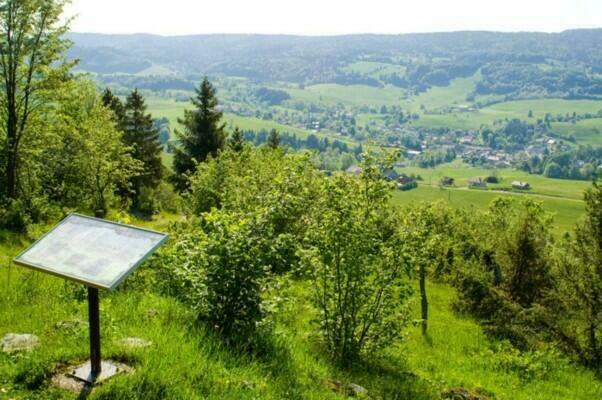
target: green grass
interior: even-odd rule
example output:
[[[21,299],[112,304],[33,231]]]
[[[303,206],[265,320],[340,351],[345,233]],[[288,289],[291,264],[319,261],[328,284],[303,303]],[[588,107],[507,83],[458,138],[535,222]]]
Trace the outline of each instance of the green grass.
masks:
[[[423,180],[417,189],[403,192],[396,191],[393,197],[394,201],[400,204],[409,204],[414,202],[442,200],[457,208],[473,208],[482,210],[486,209],[491,201],[498,196],[528,196],[542,202],[545,209],[555,215],[554,221],[556,233],[560,234],[567,231],[572,231],[576,220],[584,215],[583,192],[591,186],[591,182],[583,181],[552,179],[539,175],[530,175],[524,172],[511,169],[501,169],[493,170],[469,166],[459,161],[440,165],[434,168],[426,168],[410,167],[399,169],[404,173],[421,175]],[[467,180],[472,177],[485,177],[494,173],[502,180],[499,184],[490,184],[487,189],[467,189]],[[511,182],[515,180],[526,181],[531,185],[532,189],[528,191],[511,191]],[[439,188],[438,184],[442,176],[454,177],[456,186],[452,188]]]
[[[256,130],[254,131],[277,129],[280,133],[287,132],[291,134],[295,134],[300,138],[305,138],[313,132],[306,129],[291,126],[282,124],[272,121],[268,121],[252,117],[244,117],[228,113],[223,116],[229,130],[237,126],[244,130]],[[152,114],[154,118],[167,118],[170,122],[171,129],[181,128],[176,120],[183,117],[185,109],[192,109],[190,102],[177,102],[172,99],[168,99],[157,97],[148,97],[148,111]],[[351,140],[332,135],[332,133],[326,132],[313,133],[318,137],[323,138],[328,138],[331,140],[337,139],[350,145],[356,144]]]
[[[531,186],[531,190],[522,193],[533,195],[537,195],[579,200],[583,199],[583,192],[591,186],[591,182],[578,180],[554,179],[548,178],[542,175],[529,174],[523,171],[517,170],[511,168],[495,169],[490,169],[478,167],[473,167],[464,163],[460,159],[449,163],[441,164],[433,168],[406,167],[400,169],[400,172],[418,174],[424,178],[424,183],[437,185],[442,176],[448,176],[454,178],[456,186],[461,187],[466,187],[468,179],[472,177],[485,177],[491,175],[496,175],[502,181],[498,184],[488,185],[488,189],[499,190],[505,190],[510,188],[512,181],[516,180],[528,182]]]
[[[429,334],[426,339],[415,329],[411,333],[405,347],[409,366],[418,376],[448,387],[482,388],[495,394],[496,399],[530,400],[539,399],[582,399],[599,398],[602,394],[602,387],[599,380],[590,372],[580,368],[555,369],[544,379],[524,380],[519,371],[499,371],[493,367],[488,350],[494,342],[484,335],[479,325],[469,318],[456,315],[451,306],[455,298],[455,291],[447,286],[431,284],[427,286],[427,295],[429,299]]]
[[[250,356],[227,347],[195,321],[194,314],[172,298],[154,292],[153,267],[147,263],[113,293],[103,295],[101,301],[101,318],[103,355],[133,365],[136,373],[116,377],[100,386],[89,398],[96,399],[346,399],[346,394],[332,390],[332,380],[361,384],[375,398],[439,399],[440,392],[450,387],[481,388],[494,393],[497,399],[542,399],[560,398],[583,399],[599,398],[601,391],[600,381],[590,372],[574,366],[555,369],[545,379],[523,381],[518,371],[494,369],[487,352],[493,343],[473,320],[453,313],[451,307],[455,291],[443,285],[429,285],[430,311],[429,338],[422,338],[417,327],[409,327],[405,344],[391,348],[382,359],[374,359],[368,364],[359,364],[350,370],[341,370],[324,357],[312,323],[315,313],[310,304],[311,283],[300,281],[283,286],[279,295],[287,300],[273,319],[273,333],[264,335],[257,342],[255,355]],[[72,399],[74,394],[49,387],[48,376],[55,370],[85,360],[88,355],[87,328],[59,329],[55,324],[68,320],[86,320],[86,306],[80,286],[67,284],[60,279],[16,267],[7,268],[7,261],[27,244],[19,235],[2,233],[0,243],[3,257],[0,263],[0,337],[9,332],[32,333],[40,337],[42,346],[31,353],[12,356],[0,353],[0,398],[23,399]],[[140,337],[154,342],[150,349],[122,349],[117,342],[122,337]],[[165,216],[154,222],[146,222],[142,225],[163,229],[172,216]],[[419,314],[416,306],[414,312],[417,319]]]
[[[302,101],[309,103],[324,104],[328,105],[341,104],[352,106],[374,106],[379,107],[383,105],[400,105],[406,94],[405,90],[388,85],[382,88],[362,85],[319,84],[305,87],[305,89],[287,89],[293,100]]]
[[[433,87],[427,91],[418,95],[410,99],[411,105],[413,111],[419,111],[421,105],[424,105],[428,109],[435,109],[454,105],[471,104],[466,99],[469,94],[473,91],[476,83],[480,78],[480,74],[476,74],[468,78],[461,78],[453,80],[448,86],[440,87]]]
[[[348,65],[343,69],[344,71],[356,73],[369,76],[378,79],[382,75],[393,74],[397,74],[401,76],[405,75],[406,71],[406,67],[402,65],[391,64],[387,63],[376,62],[366,61],[359,61]]]
[[[428,127],[447,127],[455,129],[477,129],[484,125],[492,125],[494,121],[515,118],[532,122],[544,117],[546,113],[563,115],[574,112],[578,114],[595,113],[602,108],[602,101],[594,100],[537,99],[533,100],[513,101],[498,103],[474,112],[457,113],[438,115],[423,115],[414,125]],[[435,106],[444,103],[450,103],[443,97],[433,96]],[[428,96],[432,92],[441,88],[434,88],[426,92],[423,96]],[[529,110],[533,110],[533,118],[528,118]],[[444,92],[439,94],[444,97]],[[428,107],[429,103],[424,104]]]
[[[175,75],[175,72],[168,68],[168,67],[160,65],[152,65],[152,66],[144,70],[137,73],[136,75],[141,76],[168,76]]]
[[[524,194],[508,193],[503,193],[485,190],[469,189],[450,189],[446,188],[442,189],[438,187],[421,184],[417,188],[409,191],[396,191],[393,196],[393,201],[399,204],[414,204],[420,202],[443,201],[447,202],[453,207],[466,209],[485,210],[493,199],[499,196],[529,196]],[[584,204],[582,201],[562,198],[544,198],[535,196],[531,196],[538,200],[542,201],[544,209],[554,214],[554,227],[555,233],[559,236],[565,232],[573,231],[576,220],[584,215]]]
[[[553,131],[564,136],[572,136],[576,139],[578,143],[586,145],[593,145],[598,146],[602,145],[602,118],[597,118],[593,119],[589,119],[579,121],[574,124],[569,122],[563,122],[553,123],[552,126]]]

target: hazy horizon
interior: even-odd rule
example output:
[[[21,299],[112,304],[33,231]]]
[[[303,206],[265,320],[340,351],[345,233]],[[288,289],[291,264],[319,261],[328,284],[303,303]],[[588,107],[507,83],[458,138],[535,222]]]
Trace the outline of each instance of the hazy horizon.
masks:
[[[78,31],[70,30],[69,33],[80,34],[103,35],[148,35],[162,37],[175,37],[198,36],[224,35],[273,36],[313,37],[330,37],[362,35],[394,36],[423,34],[446,34],[451,33],[474,32],[505,33],[511,34],[516,33],[530,33],[557,34],[568,31],[577,30],[602,30],[602,25],[598,26],[570,28],[559,31],[550,32],[546,31],[530,31],[526,30],[508,31],[477,29],[472,30],[468,29],[462,30],[435,31],[415,32],[385,33],[363,32],[332,34],[315,34],[275,33],[241,32],[209,32],[193,33],[171,34],[166,34],[147,32],[138,32],[122,33],[108,32]]]
[[[512,0],[490,2],[471,0],[457,0],[453,2],[430,0],[409,4],[392,4],[385,0],[372,0],[368,8],[364,2],[333,0],[307,0],[303,2],[284,2],[273,0],[258,0],[252,3],[239,0],[223,0],[219,3],[193,4],[185,0],[171,0],[167,8],[164,1],[154,0],[105,0],[101,2],[90,0],[75,0],[67,8],[67,14],[75,17],[70,31],[78,33],[130,34],[151,34],[165,36],[174,36],[212,34],[248,34],[312,36],[336,36],[354,34],[380,34],[437,33],[462,31],[533,32],[555,33],[573,29],[593,29],[602,27],[602,2],[594,0],[559,0],[537,1]]]

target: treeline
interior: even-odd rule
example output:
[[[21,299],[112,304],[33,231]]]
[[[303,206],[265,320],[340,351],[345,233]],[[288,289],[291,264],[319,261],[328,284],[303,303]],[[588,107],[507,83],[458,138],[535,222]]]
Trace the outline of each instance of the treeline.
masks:
[[[560,68],[542,68],[535,64],[497,63],[485,65],[481,70],[482,80],[476,84],[475,93],[481,95],[503,95],[509,98],[527,98],[535,96],[542,97],[560,97],[570,99],[580,99],[599,98],[602,94],[602,80],[595,75],[589,73],[583,68],[564,66]]]
[[[381,78],[384,82],[403,88],[413,89],[418,92],[423,92],[427,90],[432,86],[448,86],[453,79],[472,76],[479,68],[480,64],[441,62],[433,62],[431,63],[412,63],[407,65],[406,73],[402,75],[396,74],[382,75]]]
[[[287,91],[282,90],[272,89],[263,87],[255,90],[254,95],[260,100],[258,101],[264,102],[270,105],[279,105],[283,102],[291,98]]]
[[[579,148],[569,151],[557,152],[540,157],[535,156],[524,162],[520,166],[522,170],[536,174],[542,174],[547,177],[561,179],[590,180],[594,179],[602,173],[602,148],[589,146],[580,146]]]
[[[112,87],[137,88],[143,90],[157,91],[174,90],[178,90],[189,91],[194,89],[194,82],[187,79],[171,76],[157,76],[115,75],[101,75],[97,77],[104,85]]]
[[[348,144],[337,139],[331,140],[327,138],[321,138],[311,133],[304,138],[298,137],[295,133],[291,134],[288,132],[283,132],[279,134],[281,144],[289,147],[295,150],[305,149],[314,150],[321,152],[327,151],[329,149],[335,149],[343,153],[352,153],[358,157],[363,151],[362,145],[356,145],[351,148]],[[244,139],[248,142],[258,146],[267,142],[270,136],[271,132],[265,129],[257,131],[251,130],[243,130]]]
[[[415,157],[414,161],[419,167],[424,168],[434,167],[440,164],[446,163],[455,160],[456,156],[455,149],[449,148],[444,150],[427,150],[420,154]]]

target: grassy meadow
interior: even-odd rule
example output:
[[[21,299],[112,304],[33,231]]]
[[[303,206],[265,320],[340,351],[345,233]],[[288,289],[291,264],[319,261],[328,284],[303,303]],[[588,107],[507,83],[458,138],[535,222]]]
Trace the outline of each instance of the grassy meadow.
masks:
[[[305,138],[312,133],[318,137],[334,139],[334,137],[331,133],[325,132],[314,133],[306,129],[282,124],[253,117],[245,117],[230,113],[224,113],[224,121],[227,125],[228,129],[232,129],[238,127],[243,130],[255,130],[255,131],[275,129],[282,133],[285,132],[296,135],[300,138]],[[148,111],[152,114],[154,118],[167,118],[170,123],[170,127],[173,129],[179,128],[178,118],[182,118],[186,109],[191,109],[192,105],[188,102],[178,102],[172,99],[168,99],[157,97],[149,97],[148,102]],[[354,144],[354,141],[339,137],[335,138],[349,144]]]
[[[444,201],[457,208],[473,208],[479,210],[486,209],[491,201],[498,196],[529,196],[543,203],[544,208],[555,215],[554,220],[556,234],[561,234],[572,230],[577,219],[584,215],[583,193],[591,184],[590,182],[547,178],[541,175],[530,175],[525,172],[511,169],[500,169],[494,170],[469,166],[457,160],[451,163],[442,164],[434,168],[405,167],[398,170],[403,173],[420,175],[423,179],[419,184],[418,188],[408,191],[396,191],[393,196],[394,201],[399,204],[408,204],[425,201]],[[467,188],[467,182],[470,177],[484,177],[495,174],[501,182],[497,184],[489,184],[486,189]],[[525,181],[531,185],[531,189],[527,191],[519,191],[511,189],[511,184],[513,180]],[[439,181],[444,176],[454,177],[455,183],[453,187],[439,188]]]
[[[537,375],[531,376],[522,367],[495,360],[506,360],[503,346],[484,335],[479,325],[470,318],[452,312],[455,291],[444,285],[430,284],[428,290],[431,307],[429,337],[422,337],[418,326],[408,328],[405,342],[389,350],[382,358],[344,370],[337,368],[324,356],[311,321],[316,313],[309,301],[310,287],[308,282],[294,281],[282,286],[277,295],[284,300],[271,317],[272,330],[258,339],[256,355],[250,356],[227,347],[195,321],[193,313],[172,298],[157,292],[154,283],[157,278],[151,260],[134,273],[116,292],[103,294],[101,298],[101,332],[104,357],[118,360],[134,367],[135,373],[116,377],[102,384],[90,394],[89,399],[344,399],[349,397],[342,386],[353,382],[367,388],[370,398],[414,399],[437,399],[449,388],[460,387],[492,394],[498,399],[524,400],[562,398],[581,399],[600,398],[602,386],[592,373],[561,359]],[[85,293],[78,285],[68,284],[60,279],[10,265],[10,259],[31,241],[25,237],[0,231],[0,337],[10,332],[31,333],[40,336],[41,346],[30,353],[11,355],[0,353],[0,399],[73,399],[77,394],[53,388],[49,384],[51,373],[87,359],[88,354],[87,325],[75,323],[61,327],[61,321],[87,321]],[[152,346],[145,349],[130,349],[120,346],[118,340],[125,337],[137,337],[152,341]],[[178,216],[162,216],[155,222],[131,220],[134,224],[163,229]],[[419,305],[416,301],[413,313],[419,319]]]
[[[318,104],[340,104],[352,106],[382,106],[399,105],[407,95],[405,90],[389,85],[381,88],[363,85],[318,84],[316,85],[308,86],[303,89],[287,89],[293,100],[295,100]]]

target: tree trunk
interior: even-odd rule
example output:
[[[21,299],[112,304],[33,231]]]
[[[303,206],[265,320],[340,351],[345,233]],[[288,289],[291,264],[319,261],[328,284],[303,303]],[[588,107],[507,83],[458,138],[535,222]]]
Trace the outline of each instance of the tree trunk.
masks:
[[[428,318],[428,303],[426,291],[426,269],[424,265],[419,267],[419,279],[421,302],[421,306],[422,328],[422,334],[425,335],[427,334],[427,330],[428,324],[427,322]]]
[[[7,128],[6,155],[6,168],[5,172],[6,176],[6,194],[9,199],[17,199],[17,180],[18,158],[18,150],[17,131],[16,120],[13,112],[8,112],[9,115],[6,128]]]

